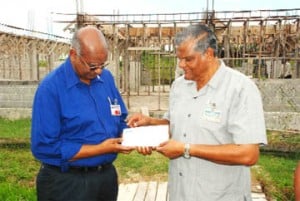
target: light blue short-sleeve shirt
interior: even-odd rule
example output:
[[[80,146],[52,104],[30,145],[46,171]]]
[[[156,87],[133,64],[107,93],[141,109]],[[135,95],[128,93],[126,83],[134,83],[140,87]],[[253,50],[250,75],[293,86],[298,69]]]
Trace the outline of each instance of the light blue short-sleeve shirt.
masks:
[[[172,138],[182,142],[196,144],[209,144],[213,145],[226,144],[266,144],[267,142],[263,108],[260,94],[258,89],[254,82],[243,74],[228,67],[221,61],[220,67],[208,83],[201,90],[197,91],[195,82],[180,77],[174,81],[170,94],[170,99],[169,110],[164,117],[170,121],[170,126]],[[169,185],[170,201],[247,201],[251,200],[251,185],[250,168],[242,165],[223,165],[215,163],[195,157],[188,159],[181,157],[170,161],[169,176]]]

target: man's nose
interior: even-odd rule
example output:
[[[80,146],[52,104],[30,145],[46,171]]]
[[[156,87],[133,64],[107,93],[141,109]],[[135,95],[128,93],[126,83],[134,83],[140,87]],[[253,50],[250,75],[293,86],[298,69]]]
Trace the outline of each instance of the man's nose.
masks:
[[[179,60],[179,67],[182,68],[186,67],[186,63],[185,60]]]
[[[101,68],[98,68],[93,71],[98,75],[101,74],[102,70]]]

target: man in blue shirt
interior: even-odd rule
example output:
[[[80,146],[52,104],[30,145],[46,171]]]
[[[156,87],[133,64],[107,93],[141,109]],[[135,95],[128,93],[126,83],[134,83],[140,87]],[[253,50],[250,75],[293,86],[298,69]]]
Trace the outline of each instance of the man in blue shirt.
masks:
[[[34,100],[32,116],[31,149],[34,156],[41,161],[42,165],[37,177],[37,192],[38,200],[59,200],[63,201],[72,200],[98,200],[108,201],[117,199],[118,188],[117,173],[112,163],[116,158],[118,153],[130,153],[134,147],[126,147],[121,145],[121,135],[123,128],[127,127],[125,120],[127,116],[127,110],[119,92],[115,85],[112,74],[104,68],[108,57],[108,46],[102,32],[93,27],[85,27],[76,31],[73,37],[68,59],[56,69],[46,76],[37,89]]]

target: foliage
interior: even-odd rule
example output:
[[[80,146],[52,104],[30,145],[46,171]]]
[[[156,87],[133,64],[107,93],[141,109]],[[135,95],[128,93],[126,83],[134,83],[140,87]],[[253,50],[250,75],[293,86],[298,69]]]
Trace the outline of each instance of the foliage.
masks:
[[[159,79],[158,76],[160,70],[160,80],[161,84],[170,84],[174,79],[175,75],[176,59],[173,57],[168,55],[164,55],[160,54],[160,55],[156,54],[153,52],[149,52],[144,51],[141,58],[141,61],[143,69],[150,73],[151,79],[151,84],[156,85],[154,84],[158,84]]]
[[[39,67],[46,67],[48,64],[49,63],[45,60],[39,60]]]
[[[289,152],[300,153],[300,137],[299,133],[293,132],[270,131],[269,131],[267,132],[268,140],[268,146],[262,147],[262,149],[266,151],[285,152]]]

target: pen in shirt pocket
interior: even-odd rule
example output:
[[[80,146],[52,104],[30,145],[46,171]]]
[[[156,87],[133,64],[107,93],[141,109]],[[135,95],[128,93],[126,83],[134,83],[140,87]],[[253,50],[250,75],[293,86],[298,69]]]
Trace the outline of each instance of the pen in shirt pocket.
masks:
[[[118,103],[118,102],[117,98],[113,99],[113,102],[112,102],[110,97],[108,97],[108,102],[109,100],[110,105],[117,105]]]

